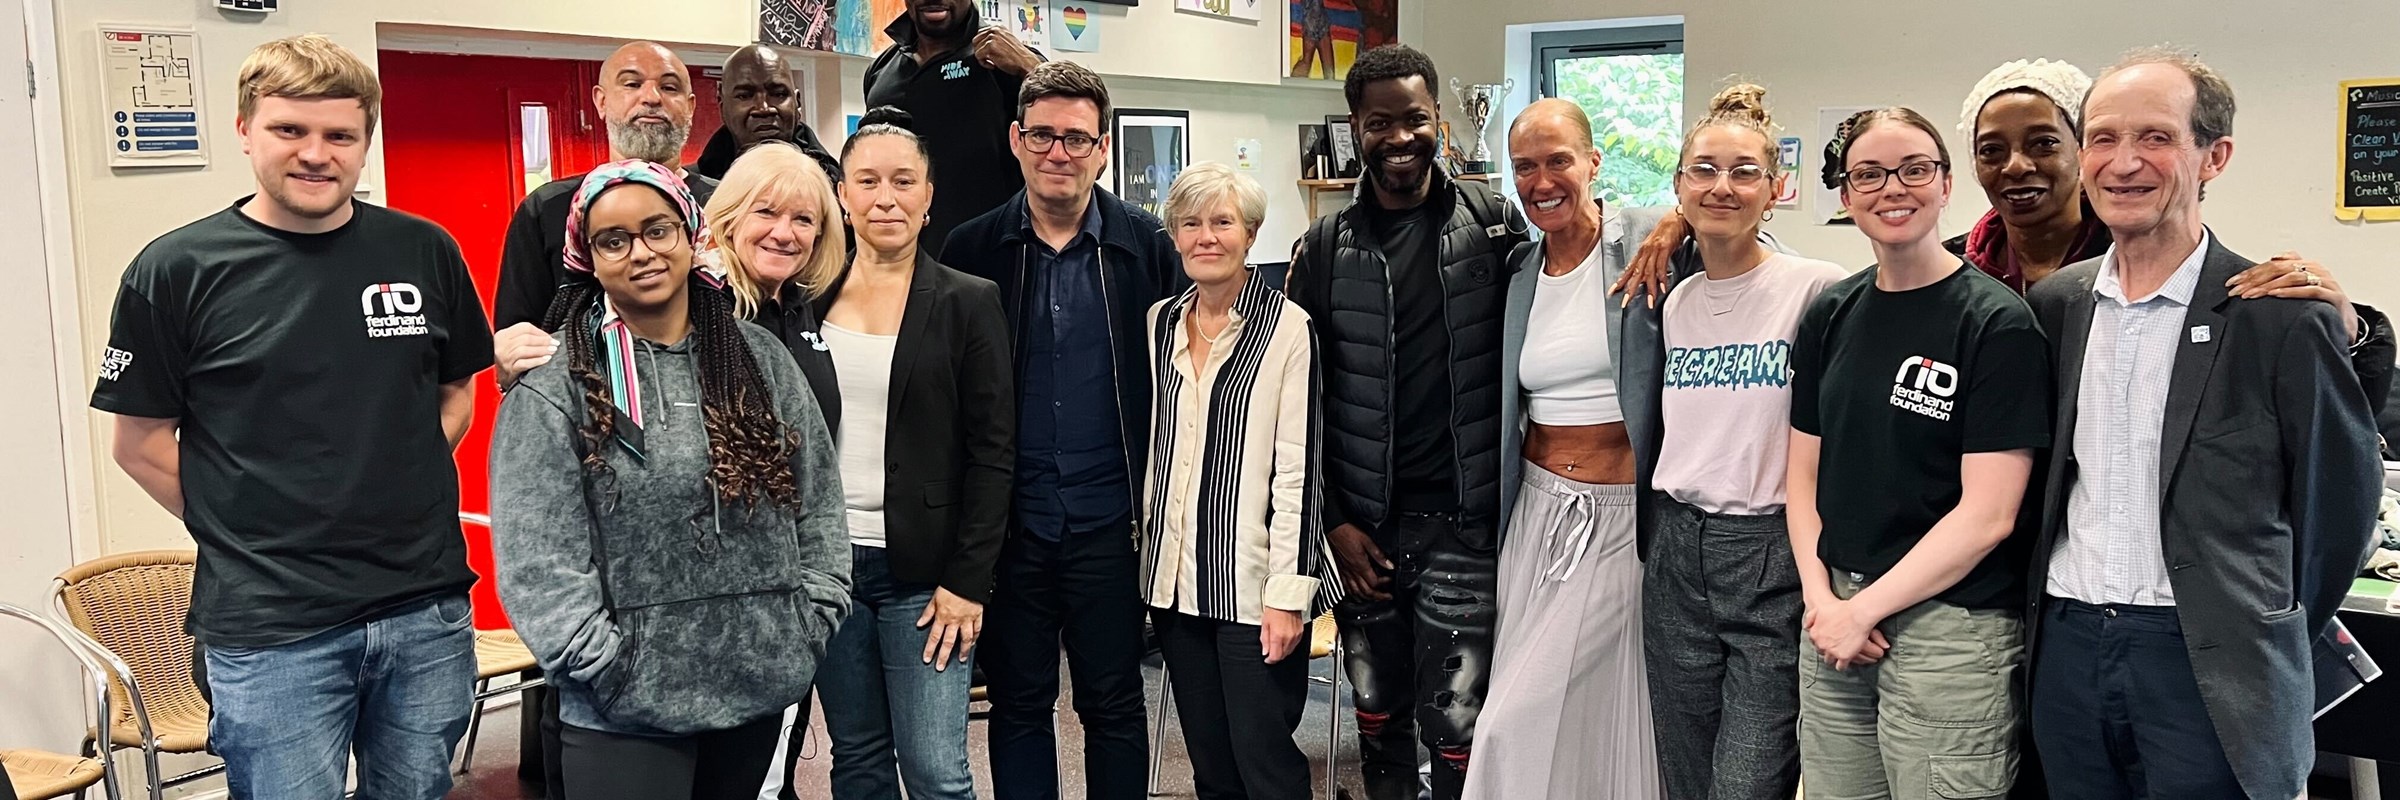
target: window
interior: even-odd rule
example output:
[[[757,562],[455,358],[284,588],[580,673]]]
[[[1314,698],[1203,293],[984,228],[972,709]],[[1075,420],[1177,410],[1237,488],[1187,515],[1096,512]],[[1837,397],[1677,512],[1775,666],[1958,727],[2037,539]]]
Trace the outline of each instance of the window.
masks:
[[[520,103],[520,123],[521,161],[524,173],[521,191],[526,192],[552,181],[550,114],[548,106],[537,103]]]
[[[1673,179],[1683,135],[1684,59],[1680,25],[1541,32],[1534,36],[1535,67],[1543,96],[1565,98],[1579,104],[1592,119],[1595,145],[1603,155],[1594,193],[1608,204],[1618,206],[1656,206],[1674,203]]]

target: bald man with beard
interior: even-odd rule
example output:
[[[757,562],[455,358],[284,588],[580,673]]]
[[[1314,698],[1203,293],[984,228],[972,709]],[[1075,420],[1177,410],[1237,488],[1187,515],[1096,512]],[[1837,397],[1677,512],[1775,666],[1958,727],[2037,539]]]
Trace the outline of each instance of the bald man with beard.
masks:
[[[557,288],[568,279],[561,260],[565,243],[565,223],[574,190],[584,175],[562,177],[529,192],[518,208],[506,233],[492,323],[501,329],[496,341],[501,376],[505,384],[519,373],[548,360],[549,336],[533,326],[543,317]],[[640,159],[675,167],[691,132],[693,105],[690,74],[684,62],[664,45],[639,40],[620,47],[602,64],[599,83],[592,89],[592,104],[606,124],[611,160]],[[679,171],[697,200],[705,204],[716,186],[716,180],[686,170]]]

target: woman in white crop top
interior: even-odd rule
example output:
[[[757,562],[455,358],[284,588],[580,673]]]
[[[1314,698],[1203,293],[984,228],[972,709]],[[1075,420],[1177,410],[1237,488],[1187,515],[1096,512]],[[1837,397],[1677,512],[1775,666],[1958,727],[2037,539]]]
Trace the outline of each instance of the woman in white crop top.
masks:
[[[1642,800],[1661,797],[1642,658],[1634,451],[1619,401],[1614,299],[1608,295],[1611,261],[1601,210],[1589,188],[1599,163],[1586,113],[1569,101],[1541,100],[1519,115],[1510,131],[1510,154],[1516,185],[1530,222],[1544,233],[1538,248],[1521,248],[1510,278],[1504,373],[1505,410],[1521,403],[1524,419],[1502,419],[1508,430],[1524,425],[1521,477],[1505,516],[1498,572],[1498,625],[1490,683],[1474,736],[1475,765],[1466,776],[1465,798],[1567,797]]]

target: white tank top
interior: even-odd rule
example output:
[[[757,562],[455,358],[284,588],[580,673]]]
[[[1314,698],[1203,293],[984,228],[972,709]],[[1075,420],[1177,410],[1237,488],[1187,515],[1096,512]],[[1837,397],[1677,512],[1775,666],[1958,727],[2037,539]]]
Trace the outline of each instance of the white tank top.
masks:
[[[881,548],[887,543],[884,515],[886,427],[891,368],[896,348],[897,335],[866,335],[825,321],[820,330],[834,362],[842,409],[837,450],[849,532],[853,544]]]
[[[1623,422],[1611,357],[1606,304],[1610,301],[1601,263],[1607,248],[1602,244],[1566,275],[1553,277],[1539,270],[1519,366],[1520,383],[1525,391],[1527,416],[1535,423],[1557,427]]]

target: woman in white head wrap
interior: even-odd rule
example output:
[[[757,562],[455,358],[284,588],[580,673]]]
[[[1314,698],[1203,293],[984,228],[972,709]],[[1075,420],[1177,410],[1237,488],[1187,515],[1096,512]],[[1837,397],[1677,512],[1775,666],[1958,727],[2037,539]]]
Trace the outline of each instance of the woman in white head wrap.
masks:
[[[1992,207],[1968,232],[1945,241],[1945,247],[2021,292],[2060,268],[2105,254],[2113,240],[2083,198],[2080,157],[2081,106],[2092,81],[2081,69],[2062,61],[2035,59],[2006,62],[1987,74],[1966,97],[1958,127],[1969,137],[1974,172]],[[2270,296],[2320,300],[2341,308],[2353,340],[2353,360],[2380,412],[2392,366],[2388,320],[2372,308],[2351,303],[2325,266],[2288,252],[2238,275],[2228,294],[2246,298]]]
[[[1969,137],[1973,169],[1992,207],[1969,232],[1944,243],[1952,250],[2020,292],[2062,266],[2102,254],[2112,242],[2108,232],[2082,200],[2079,153],[2081,103],[2092,81],[2083,71],[2066,62],[2036,59],[2007,62],[1987,74],[1968,95],[1958,128]]]

